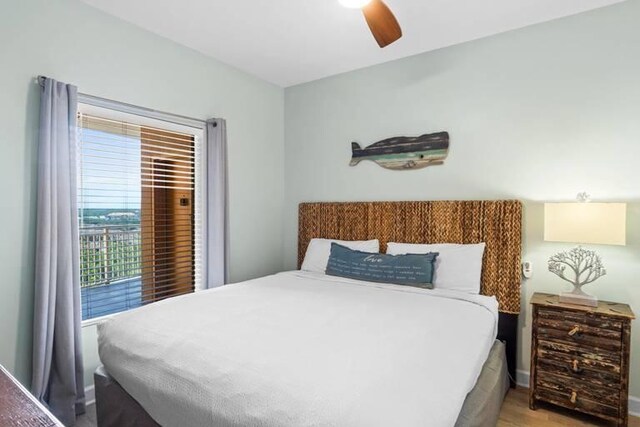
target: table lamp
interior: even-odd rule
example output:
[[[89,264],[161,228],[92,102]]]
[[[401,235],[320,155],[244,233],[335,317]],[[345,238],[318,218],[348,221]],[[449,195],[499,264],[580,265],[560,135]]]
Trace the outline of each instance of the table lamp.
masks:
[[[595,203],[588,201],[586,194],[580,193],[577,198],[584,201],[569,203],[544,203],[544,241],[563,242],[582,244],[626,245],[626,203]],[[598,303],[597,298],[586,293],[582,290],[583,286],[595,281],[606,273],[600,257],[595,251],[578,246],[568,251],[560,252],[552,256],[548,262],[548,270],[562,279],[573,284],[574,288],[571,292],[560,292],[560,302],[596,307]]]

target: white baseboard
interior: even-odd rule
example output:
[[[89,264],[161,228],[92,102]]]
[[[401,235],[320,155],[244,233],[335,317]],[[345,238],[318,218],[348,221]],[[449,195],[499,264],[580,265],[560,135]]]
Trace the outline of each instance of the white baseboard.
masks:
[[[640,417],[640,398],[632,396],[630,396],[629,399],[629,414],[635,416]]]
[[[90,405],[95,403],[95,389],[94,385],[90,385],[85,388],[85,397],[86,405]]]
[[[521,387],[525,388],[529,388],[529,371],[520,370],[516,370],[516,384]]]
[[[529,388],[529,371],[521,370],[516,370],[516,384],[521,387],[525,388]],[[631,396],[629,398],[629,414],[633,416],[640,416],[640,398]]]

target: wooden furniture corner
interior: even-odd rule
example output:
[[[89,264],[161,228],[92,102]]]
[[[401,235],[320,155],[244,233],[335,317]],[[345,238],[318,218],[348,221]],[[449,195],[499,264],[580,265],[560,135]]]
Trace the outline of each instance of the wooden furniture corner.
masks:
[[[21,426],[44,427],[65,427],[54,416],[5,369],[0,364],[0,426]]]
[[[628,403],[630,336],[631,321],[636,317],[628,304],[600,301],[597,308],[560,303],[558,295],[535,293],[530,302],[533,307],[529,401],[529,409],[536,410],[539,400],[592,415],[625,426],[628,422]]]

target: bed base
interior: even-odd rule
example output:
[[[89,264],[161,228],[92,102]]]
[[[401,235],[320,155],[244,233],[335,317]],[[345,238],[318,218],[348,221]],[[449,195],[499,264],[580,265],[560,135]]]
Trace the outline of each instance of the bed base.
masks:
[[[506,358],[510,387],[515,389],[516,385],[517,349],[517,340],[518,318],[518,314],[514,314],[499,312],[499,318],[497,339],[501,341],[505,344]]]
[[[132,396],[127,392],[109,375],[104,367],[100,366],[94,373],[95,396],[96,406],[96,415],[98,427],[156,427],[160,426]]]
[[[509,389],[509,380],[507,370],[507,363],[505,349],[505,344],[500,341],[496,341],[493,346],[474,387],[471,392],[467,395],[460,413],[456,422],[455,427],[477,427],[496,426],[498,421],[502,404],[505,397]]]
[[[457,421],[454,427],[483,427],[497,424],[501,406],[509,387],[509,381],[507,369],[506,346],[502,341],[496,341],[493,346],[480,374],[477,383],[466,398]],[[108,373],[101,365],[94,374],[97,423],[99,427],[158,427],[159,425],[134,398],[123,389]]]

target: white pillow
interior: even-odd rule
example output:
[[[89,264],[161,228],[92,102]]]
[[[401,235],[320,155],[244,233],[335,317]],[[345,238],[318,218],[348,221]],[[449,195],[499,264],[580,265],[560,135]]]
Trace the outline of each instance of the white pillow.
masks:
[[[309,242],[301,268],[301,270],[324,273],[326,269],[330,255],[331,243],[335,242],[351,249],[366,252],[375,253],[379,252],[379,239],[363,241],[347,241],[328,239],[314,238]]]
[[[415,244],[388,242],[387,247],[387,254],[397,255],[410,253],[419,254],[434,252],[439,253],[435,263],[434,284],[435,288],[461,291],[474,294],[480,294],[482,267],[482,260],[485,247],[485,243],[471,244]]]

